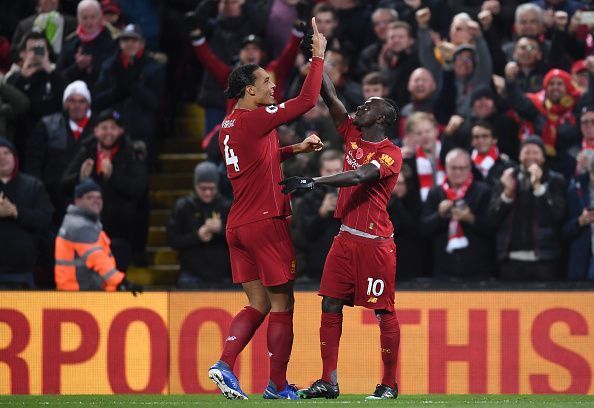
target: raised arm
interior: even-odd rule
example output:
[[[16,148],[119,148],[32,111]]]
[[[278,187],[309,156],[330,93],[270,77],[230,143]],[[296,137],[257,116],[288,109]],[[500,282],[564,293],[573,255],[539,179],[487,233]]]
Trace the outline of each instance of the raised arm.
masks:
[[[340,127],[348,117],[348,113],[345,107],[338,97],[334,86],[328,74],[324,72],[323,77],[322,85],[320,94],[324,102],[327,106],[336,128]]]

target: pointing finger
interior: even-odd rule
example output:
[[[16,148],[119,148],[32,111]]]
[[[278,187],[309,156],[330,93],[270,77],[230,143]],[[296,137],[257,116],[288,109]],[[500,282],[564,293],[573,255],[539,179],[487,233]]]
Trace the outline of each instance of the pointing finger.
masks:
[[[317,26],[315,17],[312,17],[312,25],[313,31],[315,36],[319,35],[319,32]]]

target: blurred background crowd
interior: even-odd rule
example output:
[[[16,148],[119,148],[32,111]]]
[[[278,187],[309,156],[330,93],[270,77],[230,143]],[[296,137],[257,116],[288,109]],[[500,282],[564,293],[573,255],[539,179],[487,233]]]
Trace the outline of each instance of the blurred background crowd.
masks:
[[[257,63],[272,74],[278,103],[298,95],[309,65],[298,47],[312,15],[329,42],[324,66],[346,108],[352,112],[370,96],[391,97],[400,107],[400,119],[387,136],[402,148],[404,163],[388,209],[395,227],[398,282],[529,282],[594,281],[594,8],[589,1],[565,0],[506,1],[492,0],[81,0],[0,1],[0,288],[112,289],[125,273],[144,284],[191,289],[229,288],[230,270],[224,227],[233,196],[217,142],[222,120],[234,105],[223,95],[229,73],[240,64]],[[298,282],[314,284],[320,280],[325,257],[341,223],[332,217],[338,191],[322,187],[293,198],[292,231],[297,254]],[[356,150],[357,146],[344,146],[322,101],[297,121],[278,128],[281,145],[295,144],[315,132],[327,146],[322,153],[298,156],[283,164],[285,175],[328,175],[341,171],[344,149]]]

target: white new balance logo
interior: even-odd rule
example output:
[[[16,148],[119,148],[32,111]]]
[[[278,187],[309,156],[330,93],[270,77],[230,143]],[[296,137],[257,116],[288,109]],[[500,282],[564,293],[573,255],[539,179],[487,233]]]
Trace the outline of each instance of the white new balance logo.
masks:
[[[231,336],[227,337],[226,341],[235,341],[237,339],[236,336]]]

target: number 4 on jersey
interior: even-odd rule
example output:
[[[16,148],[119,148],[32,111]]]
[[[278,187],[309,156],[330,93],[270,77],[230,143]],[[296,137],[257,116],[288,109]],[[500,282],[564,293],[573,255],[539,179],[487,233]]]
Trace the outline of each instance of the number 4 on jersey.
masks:
[[[233,149],[228,146],[228,142],[230,137],[229,135],[226,135],[224,141],[225,150],[224,148],[225,156],[226,166],[233,165],[236,172],[240,170],[238,162],[238,158],[235,154]]]

